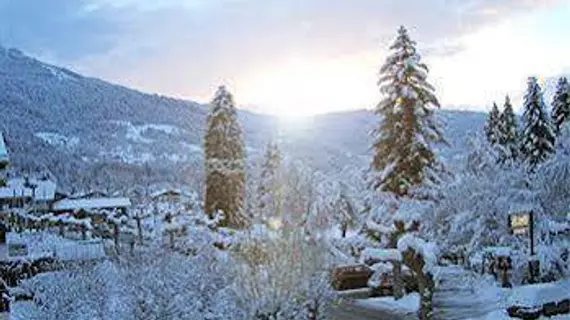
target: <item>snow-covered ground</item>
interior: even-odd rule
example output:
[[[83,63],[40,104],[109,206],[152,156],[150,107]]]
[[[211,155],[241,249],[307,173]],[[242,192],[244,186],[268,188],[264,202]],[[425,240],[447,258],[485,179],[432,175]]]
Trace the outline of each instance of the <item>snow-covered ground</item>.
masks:
[[[440,282],[434,298],[434,310],[436,319],[457,319],[490,320],[512,319],[508,315],[506,309],[511,306],[519,306],[538,307],[549,302],[557,302],[570,298],[570,279],[549,283],[519,286],[509,289],[499,287],[491,276],[480,276],[456,266],[450,267],[438,267],[436,277]],[[370,310],[377,310],[387,313],[402,315],[408,315],[415,314],[419,308],[419,294],[410,294],[399,300],[395,300],[391,297],[383,297],[355,300],[353,306]],[[570,314],[552,317],[547,319],[570,319]]]
[[[414,314],[419,310],[420,300],[420,295],[416,293],[412,293],[405,296],[401,299],[396,300],[392,297],[378,297],[374,298],[357,300],[354,305],[358,306],[365,307],[369,309],[380,310],[403,315]]]

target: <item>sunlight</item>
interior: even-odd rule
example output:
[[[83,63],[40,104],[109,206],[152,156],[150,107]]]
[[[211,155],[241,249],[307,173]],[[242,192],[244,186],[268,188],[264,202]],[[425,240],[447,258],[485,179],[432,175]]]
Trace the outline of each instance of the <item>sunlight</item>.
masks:
[[[274,66],[257,70],[248,77],[248,87],[242,94],[245,101],[262,107],[263,112],[269,113],[283,118],[285,122],[297,121],[301,117],[355,108],[369,108],[371,101],[376,101],[375,73],[374,68],[370,68],[370,64],[377,64],[377,54],[367,52],[367,53],[327,59],[314,59],[308,58],[302,59],[292,58]]]

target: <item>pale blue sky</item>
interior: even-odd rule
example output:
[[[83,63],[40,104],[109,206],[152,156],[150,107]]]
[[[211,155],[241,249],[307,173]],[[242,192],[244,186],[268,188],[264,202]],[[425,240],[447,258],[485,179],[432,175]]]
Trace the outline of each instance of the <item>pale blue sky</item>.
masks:
[[[234,91],[238,103],[271,113],[300,115],[347,109],[370,108],[380,99],[376,84],[377,73],[398,25],[403,24],[408,26],[431,70],[430,77],[443,104],[486,111],[492,100],[501,100],[505,94],[512,94],[516,105],[525,88],[526,76],[536,75],[546,80],[570,72],[570,0],[238,0],[0,0],[0,44],[17,47],[28,53],[74,70],[146,91],[207,102],[218,84],[224,83]]]

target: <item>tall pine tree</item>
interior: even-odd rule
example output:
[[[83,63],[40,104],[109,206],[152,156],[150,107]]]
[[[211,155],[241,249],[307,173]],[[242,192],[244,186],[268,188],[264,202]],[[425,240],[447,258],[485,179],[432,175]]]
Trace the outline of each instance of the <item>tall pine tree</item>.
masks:
[[[272,217],[281,217],[282,206],[281,173],[281,155],[278,147],[276,143],[268,143],[265,156],[262,164],[259,184],[258,189],[258,214],[259,220],[264,221]]]
[[[205,201],[205,211],[211,218],[219,211],[225,213],[220,225],[236,228],[244,227],[248,222],[244,212],[245,180],[245,151],[241,128],[237,118],[237,111],[234,104],[233,97],[224,86],[219,87],[211,104],[208,117],[207,130],[205,137],[206,192]]]
[[[555,133],[557,136],[560,135],[563,126],[565,122],[570,121],[570,85],[566,77],[561,77],[558,82],[557,87],[552,103],[552,119]]]
[[[445,141],[435,119],[433,109],[441,107],[434,93],[434,87],[427,82],[428,67],[420,61],[420,56],[416,51],[415,42],[411,40],[406,29],[402,26],[398,31],[398,36],[391,47],[392,53],[386,60],[380,71],[380,77],[378,84],[384,97],[375,108],[375,113],[383,119],[381,124],[374,134],[374,155],[372,164],[375,174],[372,187],[379,191],[390,192],[400,197],[408,197],[415,196],[414,189],[420,186],[431,186],[440,182],[439,174],[443,172],[443,168],[436,155],[431,149],[433,143],[440,143]]]
[[[500,157],[499,161],[502,163],[509,161],[515,161],[518,156],[518,127],[517,120],[508,94],[505,99],[504,107],[499,119],[499,129],[498,142],[501,147]]]
[[[494,102],[491,110],[489,114],[487,122],[485,126],[485,133],[490,144],[493,145],[499,142],[500,120],[500,113],[497,104]]]
[[[542,91],[535,77],[529,77],[527,92],[524,97],[523,129],[522,133],[521,150],[521,155],[528,164],[531,171],[534,171],[536,166],[547,159],[555,150],[555,136],[547,113]]]

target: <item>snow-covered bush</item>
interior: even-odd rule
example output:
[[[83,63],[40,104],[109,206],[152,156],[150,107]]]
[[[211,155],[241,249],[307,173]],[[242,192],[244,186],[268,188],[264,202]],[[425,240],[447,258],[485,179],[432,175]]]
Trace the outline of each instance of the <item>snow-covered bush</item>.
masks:
[[[332,291],[328,277],[328,261],[327,250],[323,243],[308,241],[302,231],[284,230],[277,238],[271,236],[252,238],[241,243],[235,250],[234,256],[237,260],[236,288],[240,298],[239,301],[246,311],[249,318],[258,319],[306,319],[306,313],[312,310],[317,313],[317,319],[324,318],[326,309],[332,296]]]
[[[43,274],[24,282],[21,287],[33,293],[39,312],[37,319],[149,319],[246,319],[237,302],[236,292],[230,286],[233,275],[232,263],[228,263],[223,255],[211,254],[199,254],[189,257],[165,251],[159,248],[152,248],[141,252],[137,251],[133,256],[123,256],[117,261],[107,261],[90,266],[84,265],[61,272]]]

